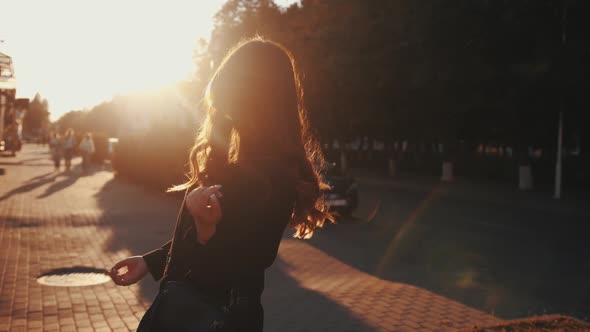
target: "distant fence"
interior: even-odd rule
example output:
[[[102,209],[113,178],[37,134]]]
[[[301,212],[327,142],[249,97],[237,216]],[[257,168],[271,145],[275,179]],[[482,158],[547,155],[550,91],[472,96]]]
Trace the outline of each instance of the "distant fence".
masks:
[[[375,149],[368,148],[333,147],[324,143],[324,148],[326,159],[332,162],[340,163],[342,152],[345,156],[347,167],[369,169],[388,174],[389,159],[394,160],[396,172],[437,176],[441,175],[443,161],[453,161],[453,173],[457,176],[469,178],[481,178],[503,182],[511,182],[516,183],[518,179],[518,168],[523,159],[531,166],[534,178],[535,186],[550,187],[554,182],[556,151],[551,149],[531,149],[526,153],[526,157],[520,156],[511,148],[492,146],[475,146],[456,149],[451,153],[445,152],[444,148],[429,144],[426,148],[406,144],[404,149],[400,143],[397,148],[377,145]],[[564,155],[562,163],[564,186],[574,189],[582,189],[590,187],[590,161],[586,159],[579,152]]]
[[[443,160],[453,161],[453,172],[455,176],[469,178],[480,178],[502,182],[518,183],[518,167],[522,160],[512,148],[508,147],[485,145],[456,147],[453,152],[445,151],[445,146],[437,144],[419,145],[406,143],[390,144],[377,144],[370,146],[349,145],[337,146],[324,144],[324,153],[328,161],[339,163],[342,153],[346,159],[347,167],[372,170],[385,175],[389,173],[389,159],[394,160],[396,172],[437,176],[441,176]],[[176,130],[154,130],[121,137],[115,148],[113,159],[113,167],[116,173],[136,182],[163,189],[185,180],[186,165],[188,161],[188,151],[193,142],[193,133],[189,130]],[[549,189],[553,184],[555,173],[555,151],[550,149],[541,150],[529,149],[526,159],[532,170],[535,187]],[[563,186],[571,190],[586,190],[590,185],[590,161],[577,154],[570,153],[563,158]]]

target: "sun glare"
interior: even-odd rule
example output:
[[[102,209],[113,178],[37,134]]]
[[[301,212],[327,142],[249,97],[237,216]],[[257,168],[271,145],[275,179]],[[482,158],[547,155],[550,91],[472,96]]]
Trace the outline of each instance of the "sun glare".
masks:
[[[2,1],[3,16],[0,26],[0,40],[6,41],[0,45],[0,50],[13,58],[18,83],[17,94],[21,97],[32,97],[37,91],[49,100],[53,120],[69,110],[90,107],[115,95],[167,86],[190,76],[193,70],[193,52],[200,38],[208,38],[213,25],[212,17],[222,4],[222,0],[195,1],[191,0],[149,1],[127,0],[80,1],[68,0],[45,1],[41,0]]]

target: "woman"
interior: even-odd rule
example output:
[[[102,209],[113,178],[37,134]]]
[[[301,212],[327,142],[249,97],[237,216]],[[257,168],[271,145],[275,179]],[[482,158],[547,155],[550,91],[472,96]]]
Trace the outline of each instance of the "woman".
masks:
[[[322,199],[321,190],[326,188],[318,172],[323,163],[321,153],[308,131],[307,122],[302,102],[302,92],[292,57],[283,46],[270,41],[257,38],[242,43],[230,51],[210,81],[206,93],[208,111],[190,155],[190,181],[171,189],[188,191],[179,217],[180,223],[173,241],[143,256],[130,257],[116,264],[110,274],[117,285],[128,285],[137,282],[149,271],[156,280],[162,278],[160,294],[178,280],[188,280],[197,289],[218,303],[242,303],[230,307],[230,325],[234,331],[262,331],[263,311],[260,300],[264,285],[264,272],[274,261],[284,229],[289,225],[295,229],[295,238],[310,238],[317,227],[321,227],[326,219],[333,220]],[[179,307],[175,317],[182,317],[185,309],[190,316],[196,309]],[[140,324],[140,329],[151,313],[153,305]],[[120,268],[126,268],[126,272],[119,274]],[[236,301],[234,290],[239,293]]]
[[[92,138],[92,134],[88,132],[88,133],[85,134],[83,139],[79,146],[79,149],[81,153],[82,157],[82,166],[84,170],[87,170],[89,165],[90,160],[90,156],[95,152],[95,146]]]
[[[49,142],[49,147],[51,156],[54,163],[55,171],[59,171],[61,161],[62,153],[62,144],[61,139],[59,133],[55,132],[51,132]]]
[[[64,155],[65,165],[66,171],[69,171],[71,167],[71,158],[72,160],[74,154],[75,140],[74,130],[72,128],[68,128],[62,140],[63,157]]]

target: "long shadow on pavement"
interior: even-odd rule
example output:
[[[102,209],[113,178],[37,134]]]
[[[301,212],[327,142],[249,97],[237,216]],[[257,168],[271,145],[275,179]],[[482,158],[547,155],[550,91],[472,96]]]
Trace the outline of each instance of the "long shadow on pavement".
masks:
[[[87,170],[82,169],[81,165],[75,165],[68,171],[59,174],[60,177],[64,177],[65,178],[59,181],[54,180],[58,177],[54,177],[51,185],[41,194],[37,198],[41,199],[49,196],[59,191],[67,188],[71,186],[77,182],[81,177],[87,176],[91,176],[100,170],[96,167],[91,167]]]
[[[48,157],[34,157],[36,158],[21,159],[17,161],[0,161],[0,165],[21,165],[28,164],[33,161],[46,160],[48,160]],[[2,156],[2,159],[7,158],[6,156]],[[13,158],[15,157],[11,157],[9,158]]]
[[[37,176],[26,181],[20,186],[13,189],[0,196],[0,202],[7,199],[16,194],[20,194],[25,193],[31,191],[48,183],[51,183],[55,181],[58,175],[57,173],[53,172],[50,172]]]

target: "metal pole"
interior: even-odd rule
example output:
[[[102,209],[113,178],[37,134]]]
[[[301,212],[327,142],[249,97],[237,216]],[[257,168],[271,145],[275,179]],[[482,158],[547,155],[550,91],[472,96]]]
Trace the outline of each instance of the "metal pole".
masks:
[[[7,103],[7,99],[4,92],[0,90],[0,141],[4,140],[4,121],[5,111]]]
[[[4,121],[5,111],[7,104],[7,98],[5,95],[4,91],[0,91],[0,141],[4,140]],[[4,40],[0,40],[0,44],[4,44]]]
[[[564,0],[564,4],[562,18],[562,34],[561,38],[562,44],[560,60],[561,81],[559,83],[561,84],[560,89],[561,96],[558,128],[557,149],[556,163],[555,180],[554,198],[558,200],[561,196],[562,178],[562,155],[563,133],[563,115],[565,108],[565,54],[565,48],[567,41],[567,20],[568,0]]]
[[[558,200],[561,196],[561,189],[562,167],[562,152],[563,130],[563,109],[559,114],[559,124],[558,129],[557,148],[556,168],[555,179],[555,189],[554,198]],[[563,101],[562,103],[562,110],[563,108]]]

